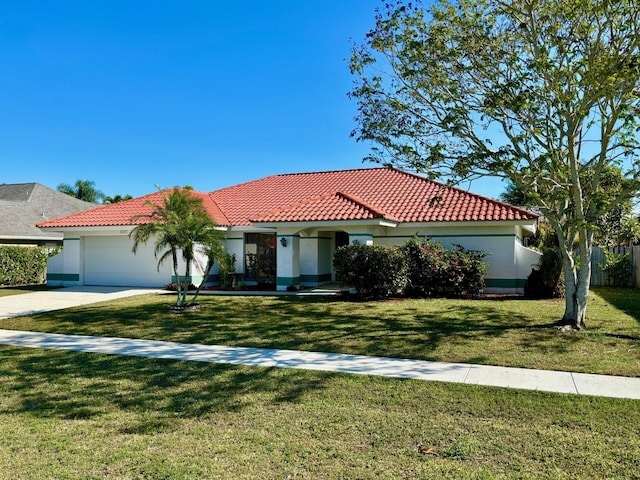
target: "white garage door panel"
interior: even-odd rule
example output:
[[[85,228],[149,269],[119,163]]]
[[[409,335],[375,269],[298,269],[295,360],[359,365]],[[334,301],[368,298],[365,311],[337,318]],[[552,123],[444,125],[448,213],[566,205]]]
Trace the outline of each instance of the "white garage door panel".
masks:
[[[131,252],[132,242],[127,236],[113,236],[109,237],[84,237],[84,284],[89,285],[130,286],[145,286],[162,287],[171,281],[171,261],[166,261],[160,268],[160,272],[156,270],[157,260],[153,253],[153,244],[141,245],[135,255]]]

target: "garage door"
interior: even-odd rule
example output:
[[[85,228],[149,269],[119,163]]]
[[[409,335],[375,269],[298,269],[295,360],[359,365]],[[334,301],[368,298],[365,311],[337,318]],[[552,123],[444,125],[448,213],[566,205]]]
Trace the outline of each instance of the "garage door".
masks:
[[[84,237],[83,259],[84,263],[84,284],[89,285],[118,286],[138,286],[161,287],[170,282],[172,276],[171,271],[171,260],[165,261],[158,272],[156,268],[157,262],[153,252],[153,244],[141,245],[135,256],[131,251],[132,243],[128,236],[107,236],[103,237]]]

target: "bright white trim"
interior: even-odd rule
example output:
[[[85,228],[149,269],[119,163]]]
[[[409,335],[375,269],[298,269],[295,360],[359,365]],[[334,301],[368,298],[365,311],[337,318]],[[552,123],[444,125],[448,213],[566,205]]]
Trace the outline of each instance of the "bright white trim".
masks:
[[[60,241],[64,238],[61,236],[52,237],[48,236],[32,236],[10,235],[0,235],[0,240],[26,240],[49,241]]]

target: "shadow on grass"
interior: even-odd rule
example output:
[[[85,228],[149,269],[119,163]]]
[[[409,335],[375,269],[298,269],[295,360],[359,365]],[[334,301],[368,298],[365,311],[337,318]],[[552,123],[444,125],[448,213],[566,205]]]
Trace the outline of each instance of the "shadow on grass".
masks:
[[[544,342],[557,335],[554,322],[544,323],[526,313],[513,313],[502,302],[474,301],[444,302],[441,310],[438,303],[392,302],[388,305],[383,302],[347,302],[315,297],[208,297],[202,304],[202,309],[177,314],[168,311],[166,299],[151,299],[147,302],[128,305],[120,303],[93,305],[34,317],[37,330],[60,333],[137,338],[193,343],[330,352],[434,360],[440,359],[432,353],[444,342],[451,344],[473,344],[462,361],[481,358],[485,340],[521,333],[525,338],[521,343],[530,347]],[[11,328],[21,328],[16,322]]]
[[[238,411],[265,400],[278,403],[297,402],[305,392],[321,390],[330,373],[308,373],[268,368],[244,367],[155,359],[146,359],[98,354],[25,349],[8,347],[0,349],[0,378],[13,401],[0,403],[0,413],[23,413],[43,418],[88,419],[117,412],[143,414],[145,421],[122,426],[123,433],[155,433],[169,427],[171,418],[192,418],[205,416],[220,411]]]
[[[640,324],[640,290],[636,289],[624,288],[602,287],[598,287],[593,289],[598,295],[617,309],[622,311],[633,318]]]
[[[5,296],[27,293],[33,292],[48,291],[58,289],[62,287],[52,287],[45,284],[38,284],[36,285],[26,285],[18,286],[0,285],[0,297]]]

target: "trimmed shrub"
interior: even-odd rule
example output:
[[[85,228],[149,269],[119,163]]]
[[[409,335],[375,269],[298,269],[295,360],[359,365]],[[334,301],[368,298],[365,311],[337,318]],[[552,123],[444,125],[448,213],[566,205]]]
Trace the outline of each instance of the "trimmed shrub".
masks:
[[[0,285],[22,285],[39,284],[44,283],[47,263],[48,258],[58,253],[59,249],[51,249],[43,247],[31,246],[18,246],[0,245]]]
[[[444,273],[447,261],[445,248],[439,243],[427,240],[421,241],[417,238],[414,238],[398,248],[405,256],[408,268],[408,284],[406,290],[407,295],[419,297],[429,297],[434,296],[440,292],[445,288],[446,279],[444,277]]]
[[[488,255],[484,252],[468,251],[457,244],[452,250],[447,250],[439,243],[415,238],[401,246],[392,248],[378,245],[352,245],[339,248],[334,256],[334,265],[338,278],[355,288],[357,293],[365,297],[374,298],[381,298],[400,294],[419,297],[445,296],[466,297],[479,295],[484,287],[484,276],[486,272],[486,263],[482,259]]]
[[[483,260],[488,254],[484,252],[465,250],[461,245],[454,245],[453,249],[447,250],[440,243],[427,240],[421,241],[417,238],[414,238],[398,248],[406,255],[409,272],[408,277],[408,287],[406,291],[407,295],[423,297],[443,296],[466,297],[479,295],[484,287],[484,276],[486,272],[486,264]]]
[[[407,284],[407,272],[405,256],[397,249],[380,245],[349,245],[338,248],[334,255],[334,266],[338,278],[356,289],[356,293],[366,298],[382,298],[402,294]]]
[[[457,297],[475,297],[480,294],[485,285],[484,280],[487,264],[483,260],[489,253],[470,250],[465,250],[461,245],[454,245],[452,250],[447,250],[444,260],[445,270],[443,273],[442,284],[445,289],[442,293],[446,295],[451,295]]]

